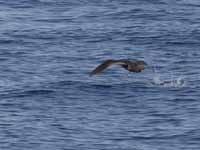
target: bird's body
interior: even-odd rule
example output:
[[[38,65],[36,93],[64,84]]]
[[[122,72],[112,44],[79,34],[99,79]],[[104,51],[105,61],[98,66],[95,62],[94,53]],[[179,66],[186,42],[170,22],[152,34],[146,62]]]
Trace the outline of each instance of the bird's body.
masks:
[[[146,64],[147,65],[144,61],[140,60],[129,60],[125,59],[115,60],[109,59],[111,60],[107,60],[100,65],[95,68],[90,74],[90,76],[94,75],[101,72],[108,67],[115,64],[115,65],[119,65],[125,69],[131,72],[140,72],[145,69]]]

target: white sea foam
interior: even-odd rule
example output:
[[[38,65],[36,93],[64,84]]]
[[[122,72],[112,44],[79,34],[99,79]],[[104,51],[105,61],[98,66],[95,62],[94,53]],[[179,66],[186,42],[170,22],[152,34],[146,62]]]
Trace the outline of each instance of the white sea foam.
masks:
[[[171,73],[171,77],[166,79],[163,79],[159,73],[157,73],[156,69],[153,74],[153,83],[154,85],[158,85],[164,87],[184,87],[186,85],[185,78],[181,76],[177,77],[172,74]]]

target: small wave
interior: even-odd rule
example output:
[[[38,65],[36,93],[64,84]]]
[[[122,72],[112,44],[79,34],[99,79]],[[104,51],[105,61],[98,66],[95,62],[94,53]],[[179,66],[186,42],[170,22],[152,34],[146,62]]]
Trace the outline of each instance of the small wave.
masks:
[[[38,95],[46,95],[56,92],[53,90],[48,90],[50,89],[44,90],[45,89],[31,90],[21,90],[17,89],[19,90],[15,89],[17,90],[11,90],[5,91],[0,93],[0,97],[3,98],[18,97],[18,98],[25,97],[33,96]]]
[[[41,90],[37,89],[39,90],[29,90],[21,92],[13,93],[13,97],[24,97],[28,96],[41,95],[47,95],[54,92],[53,90],[43,90],[39,89]]]
[[[41,90],[33,90],[25,91],[26,94],[48,94],[54,92],[53,90],[43,90],[39,89]]]

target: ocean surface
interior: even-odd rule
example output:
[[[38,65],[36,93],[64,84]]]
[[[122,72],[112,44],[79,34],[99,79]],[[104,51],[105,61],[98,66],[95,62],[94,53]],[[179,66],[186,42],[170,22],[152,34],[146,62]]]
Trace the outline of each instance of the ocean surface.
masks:
[[[200,0],[194,0],[61,0],[0,0],[0,150],[127,150],[200,150]],[[138,59],[145,60],[149,66],[153,66],[155,71],[147,69],[140,73],[129,73],[125,70],[117,66],[112,66],[101,74],[91,77],[87,74],[106,59]]]

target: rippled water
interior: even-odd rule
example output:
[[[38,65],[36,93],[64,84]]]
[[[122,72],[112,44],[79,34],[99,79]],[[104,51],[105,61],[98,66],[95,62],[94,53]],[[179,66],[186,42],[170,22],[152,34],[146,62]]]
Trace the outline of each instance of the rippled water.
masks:
[[[200,94],[200,77],[200,0],[120,0],[116,1],[110,0],[55,0],[20,0],[16,1],[10,0],[0,0],[0,106],[0,150],[7,150],[42,150],[46,149],[53,150],[81,150],[85,149],[134,150],[200,150],[200,104],[199,100]],[[103,73],[90,78],[87,73],[103,61],[110,58],[115,59],[143,59],[150,65],[155,67],[155,73],[148,69],[141,73],[129,73],[124,69],[114,66],[110,68]]]

